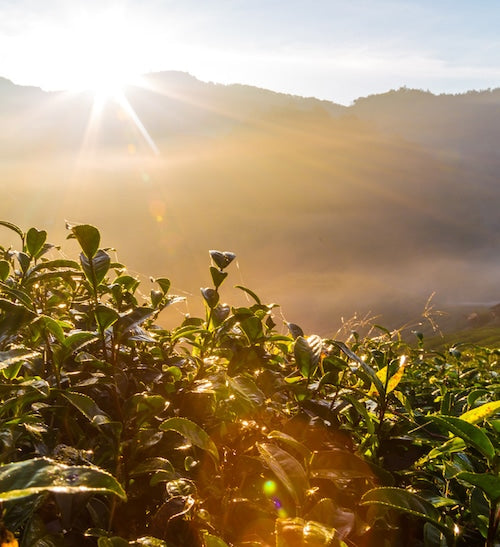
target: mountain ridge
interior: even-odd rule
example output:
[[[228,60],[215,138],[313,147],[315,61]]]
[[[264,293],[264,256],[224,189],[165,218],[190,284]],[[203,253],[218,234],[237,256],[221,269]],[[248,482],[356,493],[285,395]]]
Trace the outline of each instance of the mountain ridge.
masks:
[[[498,299],[495,278],[499,268],[500,234],[498,174],[500,158],[494,145],[500,137],[500,90],[474,92],[458,97],[405,89],[359,99],[349,107],[312,98],[304,98],[237,84],[228,85],[203,82],[184,73],[150,75],[151,90],[130,86],[125,94],[136,118],[119,103],[108,102],[97,117],[91,92],[76,94],[38,91],[0,82],[0,173],[3,197],[0,217],[27,227],[37,225],[54,229],[53,239],[61,239],[66,218],[97,224],[110,244],[124,250],[123,262],[138,271],[170,276],[181,290],[195,293],[200,285],[207,249],[220,248],[238,253],[242,283],[262,289],[263,297],[281,302],[286,318],[293,321],[306,305],[311,311],[304,327],[324,333],[351,313],[382,312],[388,324],[397,324],[416,316],[433,290],[439,303]]]

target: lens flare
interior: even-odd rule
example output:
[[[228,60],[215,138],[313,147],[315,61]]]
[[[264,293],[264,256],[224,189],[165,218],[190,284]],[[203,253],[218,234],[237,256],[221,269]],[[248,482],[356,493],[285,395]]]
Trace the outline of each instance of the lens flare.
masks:
[[[263,488],[263,492],[267,497],[271,497],[272,495],[276,493],[277,487],[277,485],[275,481],[269,480],[264,483]]]

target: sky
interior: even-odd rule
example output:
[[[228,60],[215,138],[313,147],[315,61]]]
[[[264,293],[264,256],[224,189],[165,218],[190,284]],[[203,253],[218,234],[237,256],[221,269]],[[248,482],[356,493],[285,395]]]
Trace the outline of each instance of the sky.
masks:
[[[137,75],[153,71],[178,70],[188,72],[203,81],[247,84],[296,95],[317,97],[348,105],[357,98],[406,86],[441,93],[459,93],[471,90],[500,87],[500,0],[174,0],[0,0],[0,75],[19,84],[38,86],[48,90],[97,88],[134,81]]]

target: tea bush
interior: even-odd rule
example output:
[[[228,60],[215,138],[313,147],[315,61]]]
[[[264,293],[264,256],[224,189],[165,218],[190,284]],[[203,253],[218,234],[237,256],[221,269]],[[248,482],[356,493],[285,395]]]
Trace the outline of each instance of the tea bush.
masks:
[[[8,221],[0,224],[20,236],[19,250],[0,246],[0,501],[2,509],[1,545],[122,547],[128,545],[161,546],[293,546],[496,545],[500,515],[498,350],[458,344],[446,351],[428,351],[420,333],[410,345],[400,334],[380,329],[380,335],[361,337],[354,332],[347,341],[306,336],[296,324],[276,328],[273,305],[264,304],[251,289],[239,287],[249,299],[246,307],[231,307],[221,300],[221,291],[235,254],[210,250],[212,286],[200,290],[206,311],[205,317],[185,317],[181,324],[169,331],[157,324],[160,312],[181,299],[171,293],[168,278],[153,279],[149,292],[101,247],[99,230],[89,225],[68,226],[69,238],[76,239],[82,251],[76,260],[67,260],[47,239],[47,232],[31,228],[26,233]]]

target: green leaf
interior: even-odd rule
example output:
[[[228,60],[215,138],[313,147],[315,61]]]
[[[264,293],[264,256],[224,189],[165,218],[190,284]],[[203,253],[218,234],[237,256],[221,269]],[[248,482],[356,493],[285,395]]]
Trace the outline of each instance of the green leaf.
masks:
[[[7,368],[11,365],[40,355],[41,354],[37,351],[19,348],[2,352],[0,352],[0,370]]]
[[[110,418],[97,405],[91,397],[79,393],[67,391],[59,391],[60,395],[73,405],[77,409],[94,425],[98,427],[104,423],[110,423]]]
[[[0,279],[1,281],[5,281],[8,277],[10,272],[10,264],[8,261],[4,260],[0,260]]]
[[[164,293],[161,291],[155,290],[151,290],[150,293],[151,302],[153,307],[157,308],[162,301],[164,297]]]
[[[342,342],[338,341],[333,341],[334,344],[338,346],[341,351],[345,353],[350,359],[359,365],[362,369],[368,376],[374,385],[377,391],[381,397],[385,397],[385,390],[384,386],[381,381],[372,367],[371,367],[361,359],[353,352]]]
[[[468,483],[478,487],[482,490],[493,504],[495,504],[500,501],[500,477],[491,473],[473,473],[464,471],[457,474],[455,478],[468,482]]]
[[[342,398],[350,403],[364,420],[366,425],[366,429],[369,434],[375,434],[375,426],[373,421],[365,405],[361,402],[354,396],[349,394],[343,394]]]
[[[470,509],[475,525],[479,530],[483,538],[487,539],[490,508],[490,504],[482,489],[478,487],[474,487],[470,496]]]
[[[423,498],[413,493],[403,489],[394,487],[379,487],[366,492],[361,499],[360,505],[368,505],[373,504],[383,506],[422,518],[430,522],[449,535],[453,533],[440,522],[440,513],[433,505]]]
[[[356,517],[353,511],[340,506],[330,498],[322,498],[305,515],[309,521],[310,520],[321,523],[335,529],[339,537],[345,537],[349,535],[355,527],[356,521]]]
[[[125,417],[131,420],[135,420],[138,425],[142,425],[147,420],[153,416],[157,416],[168,407],[169,404],[163,396],[159,395],[149,394],[146,391],[141,393],[136,393],[126,400],[125,404],[123,405]]]
[[[89,260],[86,255],[82,253],[80,256],[80,260],[82,268],[87,279],[95,289],[99,286],[105,277],[109,270],[111,261],[109,256],[104,250],[100,250]]]
[[[0,502],[10,501],[45,492],[65,493],[69,494],[87,492],[111,493],[125,500],[126,494],[121,486],[112,475],[95,466],[68,466],[46,458],[38,458],[0,466]]]
[[[134,544],[138,546],[151,547],[168,547],[168,544],[164,541],[160,539],[153,537],[148,536],[144,536],[144,537],[139,538],[134,541]]]
[[[386,387],[385,392],[387,394],[393,391],[398,385],[402,379],[404,374],[405,366],[401,364],[394,374],[387,379],[388,370],[389,370],[388,366],[385,366],[376,373],[382,384]],[[373,383],[368,394],[371,395],[374,393],[379,393],[376,387]]]
[[[205,547],[229,547],[227,543],[220,538],[207,532],[205,532],[203,536],[204,544]]]
[[[100,234],[97,228],[91,225],[78,225],[70,228],[72,233],[69,237],[75,237],[78,241],[83,252],[87,259],[90,260],[96,255],[100,242]]]
[[[425,522],[423,529],[424,545],[426,547],[448,547],[448,544],[443,533],[435,526],[429,522]]]
[[[17,258],[22,272],[23,272],[24,275],[28,270],[31,260],[30,256],[27,254],[23,252],[17,252],[16,255]]]
[[[219,326],[222,322],[226,320],[230,313],[230,308],[228,305],[218,304],[212,311],[212,316],[213,322],[215,326]]]
[[[4,221],[0,220],[0,225],[8,228],[17,233],[20,237],[24,244],[24,238],[25,236],[22,230],[17,226],[7,221]]]
[[[103,332],[121,318],[119,315],[114,309],[104,305],[100,304],[96,308],[94,312],[96,319],[98,325],[101,332]]]
[[[31,257],[36,258],[42,250],[47,237],[47,232],[44,230],[39,231],[35,228],[30,228],[26,235],[26,248]]]
[[[170,288],[171,284],[170,280],[166,278],[158,278],[154,280],[160,287],[160,288],[164,294],[167,294]]]
[[[311,547],[331,546],[332,547],[346,547],[346,543],[335,537],[336,530],[314,521],[307,521],[301,518],[277,518],[275,524],[276,547],[288,547],[292,546]]]
[[[31,274],[39,271],[45,269],[51,270],[55,270],[63,268],[73,270],[79,270],[80,266],[78,262],[72,260],[62,259],[53,260],[41,262],[33,266],[30,271]]]
[[[298,338],[299,337],[303,337],[304,333],[302,329],[299,325],[292,323],[287,323],[287,327],[290,333],[290,334],[294,340]]]
[[[296,505],[301,505],[304,499],[306,491],[310,488],[309,482],[303,466],[299,463],[297,459],[281,448],[272,444],[266,443],[258,443],[257,446],[262,460],[269,468],[283,485],[289,493]]]
[[[33,301],[30,296],[23,290],[16,289],[8,286],[7,283],[0,282],[0,287],[1,291],[7,295],[11,296],[13,299],[17,300],[27,308],[31,311],[34,310]],[[8,302],[14,306],[13,302]]]
[[[97,545],[100,547],[130,547],[130,543],[126,540],[117,536],[112,537],[99,537]]]
[[[156,311],[155,309],[143,306],[136,308],[131,312],[120,317],[118,321],[115,323],[114,328],[118,338],[122,337],[125,334],[138,326],[154,315]]]
[[[129,292],[134,293],[141,282],[137,279],[129,275],[121,275],[114,280],[114,284],[120,285],[124,289]]]
[[[469,407],[474,407],[475,404],[477,400],[483,397],[487,399],[491,391],[485,388],[481,388],[479,389],[475,389],[470,392],[467,396],[467,403]]]
[[[341,479],[349,479],[360,478],[371,479],[374,475],[372,470],[366,461],[351,452],[339,449],[326,450],[314,452],[310,464],[310,477],[317,478],[328,479],[334,481]]]
[[[196,494],[196,486],[194,482],[188,479],[182,477],[177,479],[169,481],[166,485],[167,491],[170,497],[178,496],[185,497]]]
[[[203,297],[209,308],[215,308],[219,301],[219,293],[215,290],[211,288],[200,288]]]
[[[251,408],[262,406],[266,398],[264,393],[260,390],[252,379],[246,376],[239,375],[232,378],[228,376],[226,380],[230,389],[236,397],[244,399]]]
[[[322,350],[322,339],[316,335],[310,335],[307,339],[302,336],[297,337],[294,346],[294,354],[297,367],[305,378],[309,378],[313,376],[319,364]]]
[[[210,437],[200,426],[186,418],[176,417],[165,420],[159,427],[163,431],[175,431],[186,438],[190,443],[208,452],[211,456],[216,464],[217,466],[219,463],[219,454],[216,446]]]
[[[209,253],[212,259],[217,266],[220,270],[224,270],[236,257],[235,253],[224,251],[226,252],[222,252],[215,250],[210,250]]]
[[[210,271],[215,288],[216,289],[220,288],[219,287],[228,275],[228,273],[220,270],[212,266],[211,265],[210,270]]]
[[[68,352],[70,354],[80,349],[88,344],[98,340],[98,338],[95,332],[83,331],[77,331],[67,336],[63,342],[64,347]]]
[[[464,451],[466,447],[466,444],[464,440],[458,437],[453,437],[439,446],[434,448],[426,455],[421,458],[417,463],[418,467],[421,465],[428,460],[447,454],[455,453]]]
[[[35,314],[24,305],[16,304],[8,300],[0,298],[0,310],[5,313],[0,314],[0,340],[1,340],[13,332],[18,332],[19,329],[31,322],[36,316]]]
[[[305,445],[297,440],[291,436],[281,431],[273,430],[267,436],[270,440],[275,440],[292,448],[293,449],[304,458],[307,463],[310,460],[312,453]]]
[[[7,222],[6,220],[0,220],[0,226],[4,226],[10,230],[17,233],[21,239],[21,240],[24,244],[24,232],[17,226],[11,222]]]
[[[465,413],[459,417],[469,423],[475,424],[489,418],[494,415],[500,411],[500,400],[486,403]]]
[[[240,285],[236,285],[235,288],[237,288],[241,290],[253,298],[258,305],[261,305],[261,301],[259,297],[252,291],[249,289],[245,287]]]
[[[481,428],[466,421],[460,418],[449,416],[442,415],[438,416],[429,416],[428,418],[437,425],[445,428],[452,433],[465,441],[468,445],[473,447],[485,456],[492,466],[495,458],[495,449],[489,438]]]
[[[261,321],[258,317],[254,316],[250,316],[240,321],[240,326],[243,331],[247,337],[250,344],[254,344],[263,338],[263,330]]]
[[[44,331],[51,334],[55,337],[57,341],[63,344],[65,340],[65,334],[60,322],[50,317],[45,315],[41,315],[33,324],[39,324]]]
[[[165,471],[171,473],[171,478],[174,478],[175,474],[175,470],[170,461],[164,458],[160,457],[153,457],[147,459],[136,466],[131,472],[131,476],[135,477],[139,475],[151,473],[155,473],[159,471]]]

